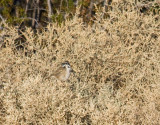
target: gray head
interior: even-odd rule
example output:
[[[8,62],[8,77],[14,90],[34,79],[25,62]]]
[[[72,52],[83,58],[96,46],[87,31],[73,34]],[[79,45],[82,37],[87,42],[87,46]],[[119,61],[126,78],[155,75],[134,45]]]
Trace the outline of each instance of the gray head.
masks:
[[[64,61],[66,62],[62,63],[62,67],[71,68],[71,67],[68,61]]]
[[[68,61],[64,61],[66,62],[62,63],[62,67],[64,67],[68,69],[72,72],[73,72],[73,69],[71,67],[69,62]]]

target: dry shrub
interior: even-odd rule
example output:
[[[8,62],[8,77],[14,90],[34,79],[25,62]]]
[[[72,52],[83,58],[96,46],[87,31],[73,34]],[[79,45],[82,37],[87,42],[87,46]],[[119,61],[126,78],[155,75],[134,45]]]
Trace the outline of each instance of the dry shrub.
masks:
[[[19,36],[18,31],[16,27],[7,26],[2,32],[7,36],[4,39],[4,46],[0,51],[0,123],[3,124],[89,124],[159,124],[160,118],[160,36],[160,23],[159,18],[152,15],[140,15],[132,8],[122,12],[117,6],[109,13],[110,17],[106,19],[101,19],[101,13],[98,13],[95,22],[93,26],[85,26],[80,18],[76,16],[71,20],[66,21],[63,26],[57,26],[57,24],[49,24],[46,30],[35,34],[30,28],[26,28],[22,33],[26,40],[25,47],[22,51],[16,49],[15,43]],[[65,60],[69,61],[76,73],[71,76],[69,81],[62,83],[51,76],[52,72],[56,70],[57,66]]]

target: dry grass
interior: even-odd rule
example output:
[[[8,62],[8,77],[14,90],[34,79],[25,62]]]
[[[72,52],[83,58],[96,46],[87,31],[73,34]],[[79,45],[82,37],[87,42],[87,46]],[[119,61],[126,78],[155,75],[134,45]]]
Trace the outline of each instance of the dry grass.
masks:
[[[134,10],[123,11],[123,13],[115,7],[110,13],[110,19],[106,19],[100,20],[100,12],[97,16],[94,26],[84,26],[81,19],[75,16],[73,20],[69,21],[66,21],[65,26],[59,27],[56,24],[48,25],[47,30],[37,34],[35,36],[32,30],[28,28],[23,33],[27,42],[25,51],[16,50],[14,42],[18,39],[18,33],[16,27],[10,27],[6,25],[6,28],[1,33],[8,35],[4,40],[6,47],[0,49],[0,124],[31,124],[43,124],[47,125],[52,124],[86,124],[90,125],[103,124],[149,124],[158,125],[160,122],[160,36],[160,18],[149,15],[140,15]],[[53,77],[49,77],[59,64],[67,59],[71,64],[76,73],[71,76],[69,81],[66,82],[64,86]],[[31,52],[36,49],[36,53]]]

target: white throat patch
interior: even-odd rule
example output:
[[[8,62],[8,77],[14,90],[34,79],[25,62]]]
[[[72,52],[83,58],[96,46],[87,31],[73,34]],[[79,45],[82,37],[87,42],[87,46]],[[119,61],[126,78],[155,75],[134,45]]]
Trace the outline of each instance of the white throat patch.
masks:
[[[65,76],[67,80],[69,78],[71,69],[69,66],[69,69],[66,65],[66,76]]]

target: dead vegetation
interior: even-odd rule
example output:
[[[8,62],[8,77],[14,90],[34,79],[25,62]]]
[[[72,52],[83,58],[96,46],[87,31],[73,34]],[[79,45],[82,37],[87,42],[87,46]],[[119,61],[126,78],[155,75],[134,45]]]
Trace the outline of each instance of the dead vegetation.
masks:
[[[109,13],[110,17],[106,19],[101,19],[101,13],[98,13],[95,22],[93,26],[84,26],[81,19],[76,16],[71,21],[66,21],[64,25],[60,27],[55,24],[49,24],[46,30],[35,34],[30,28],[26,28],[22,33],[26,40],[25,44],[22,43],[25,48],[17,50],[15,43],[19,36],[16,27],[5,25],[6,28],[0,32],[6,35],[3,42],[3,46],[0,51],[0,124],[86,124],[88,125],[101,124],[159,124],[160,118],[160,31],[160,20],[159,16],[139,14],[132,8],[123,12],[116,7]],[[47,78],[57,67],[57,65],[65,60],[69,61],[76,73],[71,76],[69,81],[62,85],[53,77]]]

